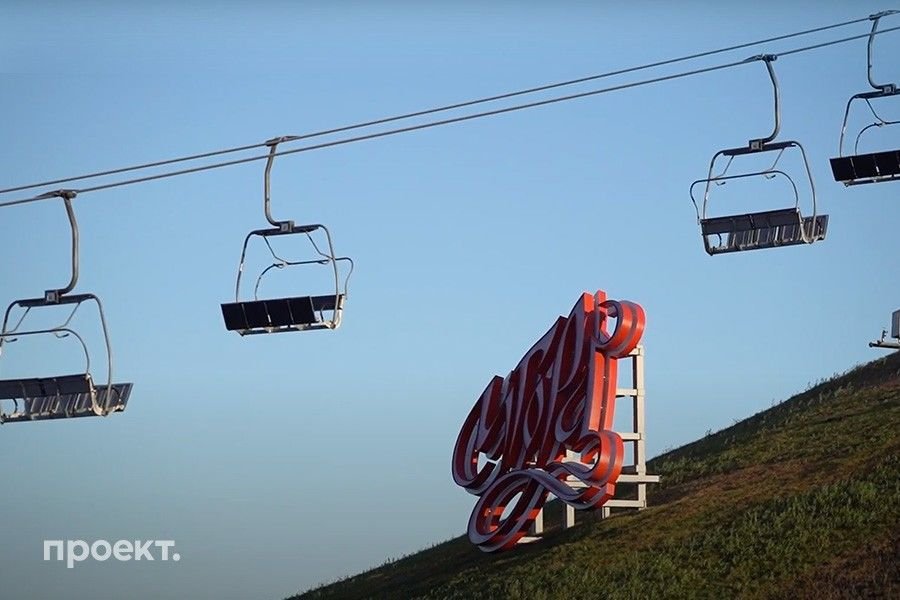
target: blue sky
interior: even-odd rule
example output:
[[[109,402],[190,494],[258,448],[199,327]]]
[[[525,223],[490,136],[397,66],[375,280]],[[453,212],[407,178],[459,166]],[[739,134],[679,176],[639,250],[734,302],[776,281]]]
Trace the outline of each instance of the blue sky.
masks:
[[[582,291],[600,289],[645,306],[649,451],[656,454],[767,407],[823,377],[880,355],[865,344],[879,334],[900,299],[897,183],[846,189],[832,180],[827,158],[835,155],[845,101],[866,88],[865,43],[860,41],[776,61],[783,92],[783,139],[798,139],[808,149],[822,209],[832,218],[824,244],[710,258],[704,253],[687,187],[705,174],[711,154],[769,132],[772,94],[761,63],[494,118],[278,159],[273,176],[274,212],[284,218],[330,225],[338,251],[357,260],[342,330],[243,338],[224,331],[218,304],[231,298],[242,236],[262,225],[262,163],[83,195],[75,203],[82,233],[81,290],[98,293],[108,312],[118,380],[136,382],[127,412],[108,418],[3,427],[0,437],[6,517],[0,533],[0,598],[279,598],[322,581],[344,576],[461,533],[475,499],[452,484],[448,460],[460,424],[491,375],[505,373]],[[586,3],[395,3],[159,3],[141,8],[110,3],[7,3],[0,31],[1,187],[296,134],[662,59],[868,15],[892,7],[878,3]],[[2,300],[38,295],[67,278],[67,235],[61,206],[47,203],[0,210]],[[84,563],[72,570],[40,560],[42,539],[175,539],[180,563]],[[79,363],[64,342],[15,346],[0,362],[2,377],[70,371]],[[772,185],[716,189],[722,212],[775,207]],[[861,25],[694,62],[684,68],[707,66],[868,31]],[[898,34],[887,34],[876,47],[879,79],[898,81]],[[301,294],[310,280],[298,272],[271,287]],[[873,132],[871,148],[896,148],[896,131]],[[572,92],[635,80],[628,76],[573,88]],[[653,77],[682,70],[677,66],[639,74]],[[885,115],[900,116],[900,106],[885,103]]]

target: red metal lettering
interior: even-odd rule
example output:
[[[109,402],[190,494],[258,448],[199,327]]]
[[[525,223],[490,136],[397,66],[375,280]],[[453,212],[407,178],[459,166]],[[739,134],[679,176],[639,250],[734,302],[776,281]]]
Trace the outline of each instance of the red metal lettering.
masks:
[[[512,548],[527,533],[550,493],[577,509],[598,508],[614,494],[614,486],[622,468],[624,449],[620,436],[612,431],[617,379],[617,359],[628,355],[640,343],[645,321],[644,311],[637,303],[607,300],[604,291],[592,295],[585,292],[567,317],[561,317],[527,353],[506,378],[494,376],[466,418],[453,451],[452,470],[454,481],[479,498],[468,522],[468,538],[486,552]],[[565,480],[571,475],[587,487],[572,488]],[[567,449],[579,454],[577,460],[566,459]],[[607,331],[610,319],[617,320],[611,334]]]

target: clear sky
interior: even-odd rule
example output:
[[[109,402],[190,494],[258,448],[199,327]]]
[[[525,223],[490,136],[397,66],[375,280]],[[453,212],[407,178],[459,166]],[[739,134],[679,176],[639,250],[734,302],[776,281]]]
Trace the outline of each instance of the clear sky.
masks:
[[[97,292],[106,304],[119,380],[136,382],[128,411],[112,418],[3,426],[0,436],[4,517],[0,532],[0,598],[279,598],[320,582],[353,573],[462,533],[475,499],[453,485],[448,462],[459,425],[491,375],[506,372],[583,290],[641,302],[647,312],[648,447],[652,455],[732,423],[827,376],[880,355],[867,347],[900,305],[899,182],[846,189],[832,180],[827,158],[834,156],[846,98],[867,88],[864,41],[778,59],[775,66],[783,86],[783,139],[800,139],[808,150],[822,209],[832,217],[825,243],[710,258],[704,253],[688,189],[717,149],[742,145],[771,129],[771,90],[761,63],[638,89],[385,139],[278,159],[272,181],[276,216],[330,225],[338,251],[358,262],[342,330],[245,338],[224,330],[218,304],[231,298],[242,237],[262,225],[262,162],[82,196],[75,201],[83,235],[80,290]],[[892,7],[879,2],[494,3],[322,2],[47,3],[10,1],[0,19],[1,187],[259,141],[585,75],[859,17]],[[62,284],[67,275],[67,231],[61,205],[45,203],[0,210],[0,287],[3,303]],[[41,561],[43,539],[174,539],[180,563],[83,563],[74,569]],[[68,341],[18,342],[0,362],[0,377],[64,373],[80,364]],[[861,25],[574,88],[581,91],[868,31]],[[782,205],[783,183],[717,188],[714,210],[750,211]],[[900,80],[900,34],[887,34],[876,47],[879,78]],[[270,291],[302,294],[310,278],[280,272]],[[872,148],[897,148],[897,132],[878,130],[869,139]],[[896,101],[884,103],[886,116],[900,116]]]

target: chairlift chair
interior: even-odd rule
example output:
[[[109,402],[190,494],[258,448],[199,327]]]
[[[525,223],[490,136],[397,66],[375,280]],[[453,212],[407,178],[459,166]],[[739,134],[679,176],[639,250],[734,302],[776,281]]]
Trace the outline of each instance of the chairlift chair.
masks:
[[[829,159],[835,181],[843,183],[847,186],[894,180],[900,177],[900,150],[895,150],[866,153],[859,153],[859,142],[864,133],[874,128],[896,125],[900,122],[883,119],[872,105],[871,100],[896,96],[900,94],[900,90],[895,83],[880,84],[875,82],[872,75],[873,59],[873,44],[880,19],[885,16],[896,14],[900,11],[891,10],[869,16],[873,23],[867,46],[867,75],[870,86],[875,90],[857,94],[851,97],[846,106],[839,142],[839,157]],[[844,156],[844,142],[851,105],[856,100],[863,100],[875,118],[874,122],[862,128],[856,136],[852,155]]]
[[[270,176],[278,144],[293,138],[283,137],[267,141],[270,150],[264,174],[264,210],[266,219],[274,227],[252,231],[244,238],[235,287],[235,302],[223,303],[221,307],[226,329],[244,335],[327,329],[337,329],[340,325],[350,277],[353,270],[353,260],[345,256],[336,256],[330,232],[323,224],[296,225],[293,221],[278,221],[271,216],[270,187]],[[330,269],[334,279],[334,290],[325,294],[264,299],[259,299],[259,287],[264,276],[274,269],[310,265],[323,266]],[[248,243],[253,236],[262,238],[273,258],[273,263],[264,269],[256,279],[252,300],[241,300],[241,284]],[[305,235],[317,257],[309,260],[286,260],[275,253],[269,238],[287,235]],[[342,282],[338,263],[347,263],[349,268]],[[314,233],[321,232],[324,236],[324,243],[316,241]]]
[[[811,244],[825,238],[829,216],[817,214],[815,185],[803,145],[796,141],[774,141],[780,130],[780,90],[772,64],[777,57],[773,55],[761,55],[747,60],[760,60],[765,63],[774,91],[775,122],[773,132],[765,138],[751,140],[747,146],[722,150],[716,153],[711,160],[707,178],[694,181],[690,188],[691,199],[695,207],[706,252],[711,255],[802,244]],[[714,185],[724,185],[728,180],[759,177],[770,179],[781,176],[787,179],[793,189],[794,205],[787,208],[722,216],[710,216],[708,212],[709,197]],[[800,208],[800,198],[797,184],[788,173],[776,168],[785,151],[792,148],[799,149],[805,167],[812,200],[812,215],[804,216]],[[728,170],[736,157],[758,154],[776,152],[776,157],[772,165],[765,170],[729,175]],[[695,196],[695,187],[703,183],[705,187],[701,209]],[[727,162],[721,173],[714,175],[717,162],[721,157],[727,157]]]
[[[57,338],[74,337],[79,343],[84,353],[85,365],[83,372],[32,378],[0,379],[0,424],[19,422],[93,416],[106,416],[112,413],[124,411],[132,389],[132,383],[113,383],[113,361],[109,335],[102,304],[98,297],[90,293],[70,294],[78,282],[79,233],[72,205],[76,192],[69,190],[48,193],[45,197],[59,197],[63,200],[72,232],[72,268],[70,281],[65,287],[46,291],[43,297],[15,300],[6,309],[0,334],[0,359],[11,343],[24,336],[52,335]],[[79,307],[86,302],[96,303],[107,354],[107,384],[95,383],[91,370],[91,359],[85,339],[72,327],[72,321]],[[33,309],[72,304],[72,310],[62,324],[44,329],[22,330],[23,322]],[[16,306],[25,310],[13,325],[10,317]],[[4,402],[13,404],[12,412],[4,409]]]

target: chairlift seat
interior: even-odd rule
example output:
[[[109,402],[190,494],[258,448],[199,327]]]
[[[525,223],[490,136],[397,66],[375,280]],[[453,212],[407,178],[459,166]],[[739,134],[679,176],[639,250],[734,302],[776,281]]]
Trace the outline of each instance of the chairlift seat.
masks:
[[[798,208],[792,208],[737,215],[701,219],[701,229],[707,253],[711,255],[750,250],[796,245],[805,243],[803,232],[807,232],[807,237],[817,241],[824,239],[827,231],[828,216],[803,217]],[[723,243],[710,244],[710,236],[717,236],[721,241],[722,235],[727,235]]]
[[[222,303],[221,308],[227,331],[236,331],[241,335],[324,329],[336,329],[340,326],[348,282],[353,270],[353,262],[350,257],[336,256],[330,231],[324,224],[297,224],[292,220],[276,220],[271,214],[271,171],[277,154],[277,147],[281,142],[298,139],[287,135],[266,141],[269,151],[264,173],[263,207],[266,220],[273,227],[253,230],[245,236],[239,262],[235,287],[234,302]],[[330,270],[334,278],[334,288],[325,287],[336,291],[333,295],[285,297],[272,299],[258,300],[259,287],[263,277],[274,268],[313,266]],[[257,275],[252,301],[241,301],[241,284],[249,241],[255,237],[262,237],[274,261]],[[290,260],[278,256],[268,237],[300,234],[305,236],[315,253],[313,258]],[[342,291],[339,263],[349,262],[349,270],[344,278]],[[324,237],[324,242],[317,242],[315,237]],[[312,236],[316,231],[322,231],[320,236]]]
[[[227,330],[239,332],[243,334],[298,330],[325,327],[325,322],[319,317],[322,311],[341,311],[345,296],[341,294],[333,295],[307,296],[226,303],[220,305]]]
[[[94,411],[90,388],[86,391],[55,394],[54,393],[35,395],[27,394],[23,396],[20,385],[18,395],[11,398],[4,395],[2,399],[15,399],[19,403],[16,411],[0,416],[0,423],[49,420],[67,418],[98,416]],[[97,404],[106,410],[107,414],[125,410],[133,385],[132,383],[121,383],[110,386],[102,385],[96,387]],[[29,380],[9,380],[0,383],[13,385],[24,384]]]
[[[891,180],[900,177],[900,150],[863,154],[829,159],[835,180],[849,186]]]
[[[0,380],[0,423],[55,419],[89,416],[103,416],[124,410],[132,388],[132,383],[113,384],[113,360],[110,341],[102,304],[96,295],[89,293],[70,294],[77,285],[79,270],[79,235],[77,222],[71,202],[78,192],[71,190],[60,190],[44,196],[62,198],[70,225],[72,245],[71,258],[71,277],[64,287],[46,289],[41,297],[15,300],[8,305],[0,325],[0,352],[4,344],[21,336],[42,335],[55,335],[59,338],[73,336],[81,345],[86,365],[85,373],[47,377],[8,379]],[[70,324],[84,302],[95,303],[107,352],[107,384],[96,386],[89,370],[91,361],[88,347],[81,335]],[[61,324],[49,328],[37,329],[24,329],[20,327],[31,309],[73,304],[68,316]],[[10,317],[15,306],[24,309],[19,318],[11,323]],[[4,410],[11,401],[14,405],[11,413]]]

